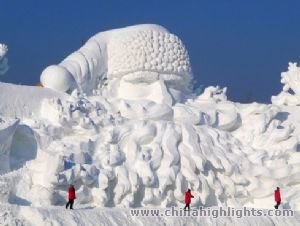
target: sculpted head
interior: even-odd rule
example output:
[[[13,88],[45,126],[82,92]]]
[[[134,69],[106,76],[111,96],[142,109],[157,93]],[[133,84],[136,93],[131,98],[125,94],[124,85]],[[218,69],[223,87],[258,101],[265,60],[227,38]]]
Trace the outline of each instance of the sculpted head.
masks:
[[[179,38],[161,27],[155,26],[137,26],[124,31],[123,34],[113,37],[108,44],[108,70],[107,77],[111,86],[111,90],[116,90],[112,95],[120,98],[132,100],[137,100],[144,99],[153,101],[160,104],[163,103],[170,105],[175,101],[179,101],[182,97],[182,92],[187,91],[192,77],[191,69],[188,54],[183,44]]]
[[[100,32],[87,41],[85,45],[77,51],[73,53],[60,63],[61,68],[57,69],[67,82],[72,86],[68,73],[62,73],[61,67],[69,72],[74,78],[79,88],[88,93],[93,89],[99,86],[104,77],[107,81],[107,89],[108,93],[111,97],[129,100],[149,100],[158,103],[165,103],[170,105],[175,101],[180,101],[188,89],[192,76],[188,52],[179,38],[162,27],[157,25],[138,25],[104,32]],[[42,75],[45,81],[55,74],[52,69],[51,74],[44,71]],[[52,88],[56,89],[52,84]],[[42,84],[47,87],[47,84]]]

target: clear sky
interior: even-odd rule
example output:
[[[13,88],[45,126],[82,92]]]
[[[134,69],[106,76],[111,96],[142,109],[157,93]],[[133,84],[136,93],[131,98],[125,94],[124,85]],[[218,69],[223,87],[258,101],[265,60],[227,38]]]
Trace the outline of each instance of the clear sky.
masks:
[[[7,74],[0,77],[1,81],[20,84],[34,85],[39,82],[40,73],[47,65],[56,64],[73,51],[79,48],[82,42],[94,34],[104,30],[142,23],[153,23],[162,25],[182,39],[189,52],[194,74],[198,84],[226,86],[228,87],[228,95],[231,100],[243,102],[250,99],[260,102],[269,102],[271,95],[275,95],[281,90],[280,73],[286,70],[289,61],[300,62],[300,0],[152,0],[11,0],[0,0],[0,42],[8,44],[9,49],[8,56],[10,68]]]

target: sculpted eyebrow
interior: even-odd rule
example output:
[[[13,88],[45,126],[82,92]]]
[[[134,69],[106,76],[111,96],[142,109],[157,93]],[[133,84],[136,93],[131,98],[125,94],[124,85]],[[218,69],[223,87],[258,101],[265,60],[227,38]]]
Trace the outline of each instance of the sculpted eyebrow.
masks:
[[[159,77],[164,80],[167,81],[178,81],[182,80],[182,77],[179,76],[174,74],[160,74]]]
[[[159,76],[157,72],[138,72],[134,73],[131,73],[123,77],[125,81],[136,82],[152,82],[158,80],[158,76]]]

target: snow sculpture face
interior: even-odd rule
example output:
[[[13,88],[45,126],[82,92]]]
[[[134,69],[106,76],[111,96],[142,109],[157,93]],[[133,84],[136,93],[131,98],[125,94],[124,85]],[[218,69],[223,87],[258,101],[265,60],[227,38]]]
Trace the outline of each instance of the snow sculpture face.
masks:
[[[173,101],[180,101],[183,92],[187,90],[191,79],[191,71],[189,59],[187,52],[184,46],[177,36],[171,34],[165,30],[151,29],[124,30],[123,34],[113,37],[108,44],[108,69],[107,76],[111,85],[109,89],[114,91],[112,95],[123,99],[136,100],[145,99],[153,101],[160,104],[166,104],[171,105]]]
[[[192,75],[188,54],[180,39],[163,28],[157,25],[138,25],[121,29],[117,29],[106,32],[100,32],[87,41],[84,46],[64,59],[56,69],[57,73],[48,73],[48,68],[42,73],[43,83],[46,87],[57,89],[62,86],[69,86],[70,79],[66,74],[70,73],[76,81],[78,88],[89,95],[93,89],[94,90],[101,85],[101,80],[107,79],[107,89],[110,96],[116,98],[130,100],[149,100],[160,104],[163,103],[170,105],[175,101],[180,101],[188,89]],[[56,84],[54,87],[51,83],[54,76],[61,79],[54,79],[64,85]],[[63,67],[67,72],[61,73]]]

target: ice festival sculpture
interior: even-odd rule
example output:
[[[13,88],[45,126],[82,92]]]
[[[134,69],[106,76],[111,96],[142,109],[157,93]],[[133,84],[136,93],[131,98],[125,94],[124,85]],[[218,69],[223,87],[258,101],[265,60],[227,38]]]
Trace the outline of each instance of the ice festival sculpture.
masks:
[[[281,92],[277,96],[273,96],[272,98],[272,102],[273,104],[282,105],[289,105],[291,106],[300,105],[300,67],[297,66],[297,63],[293,63],[289,63],[288,71],[281,74],[281,83],[283,84],[283,88]]]
[[[80,91],[90,94],[104,84],[102,80],[109,80],[108,89],[112,97],[122,97],[133,100],[138,99],[142,96],[160,103],[165,101],[171,104],[174,98],[176,99],[181,98],[179,91],[187,91],[192,75],[190,64],[186,48],[178,37],[170,33],[161,26],[153,25],[141,25],[99,33],[88,40],[83,47],[70,55],[58,65],[53,65],[45,69],[41,76],[41,81],[44,86],[57,90],[62,91],[72,90],[76,88]],[[144,84],[148,84],[150,89],[145,89]],[[135,90],[130,92],[133,85]],[[166,90],[166,83],[170,84]]]
[[[278,106],[259,104],[240,105],[227,100],[226,88],[214,87],[207,87],[201,95],[195,96],[190,85],[193,76],[187,50],[179,38],[159,25],[138,25],[124,28],[101,32],[90,38],[81,48],[65,58],[61,63],[47,67],[41,74],[41,81],[45,89],[33,88],[30,95],[41,93],[38,98],[26,102],[33,110],[25,115],[15,111],[22,123],[31,128],[38,146],[35,157],[11,177],[3,175],[0,181],[5,179],[6,185],[1,187],[2,200],[8,200],[12,203],[19,197],[37,206],[43,204],[62,205],[65,201],[65,193],[69,184],[73,183],[78,191],[78,203],[89,203],[99,206],[126,206],[126,207],[183,205],[184,193],[190,187],[195,197],[193,206],[240,206],[269,207],[273,205],[273,189],[277,186],[286,188],[284,205],[300,210],[299,190],[300,182],[299,153],[297,151],[298,139],[293,135],[294,127],[277,116],[282,111]],[[5,112],[5,108],[0,108],[0,113]],[[29,94],[23,93],[23,99]]]

